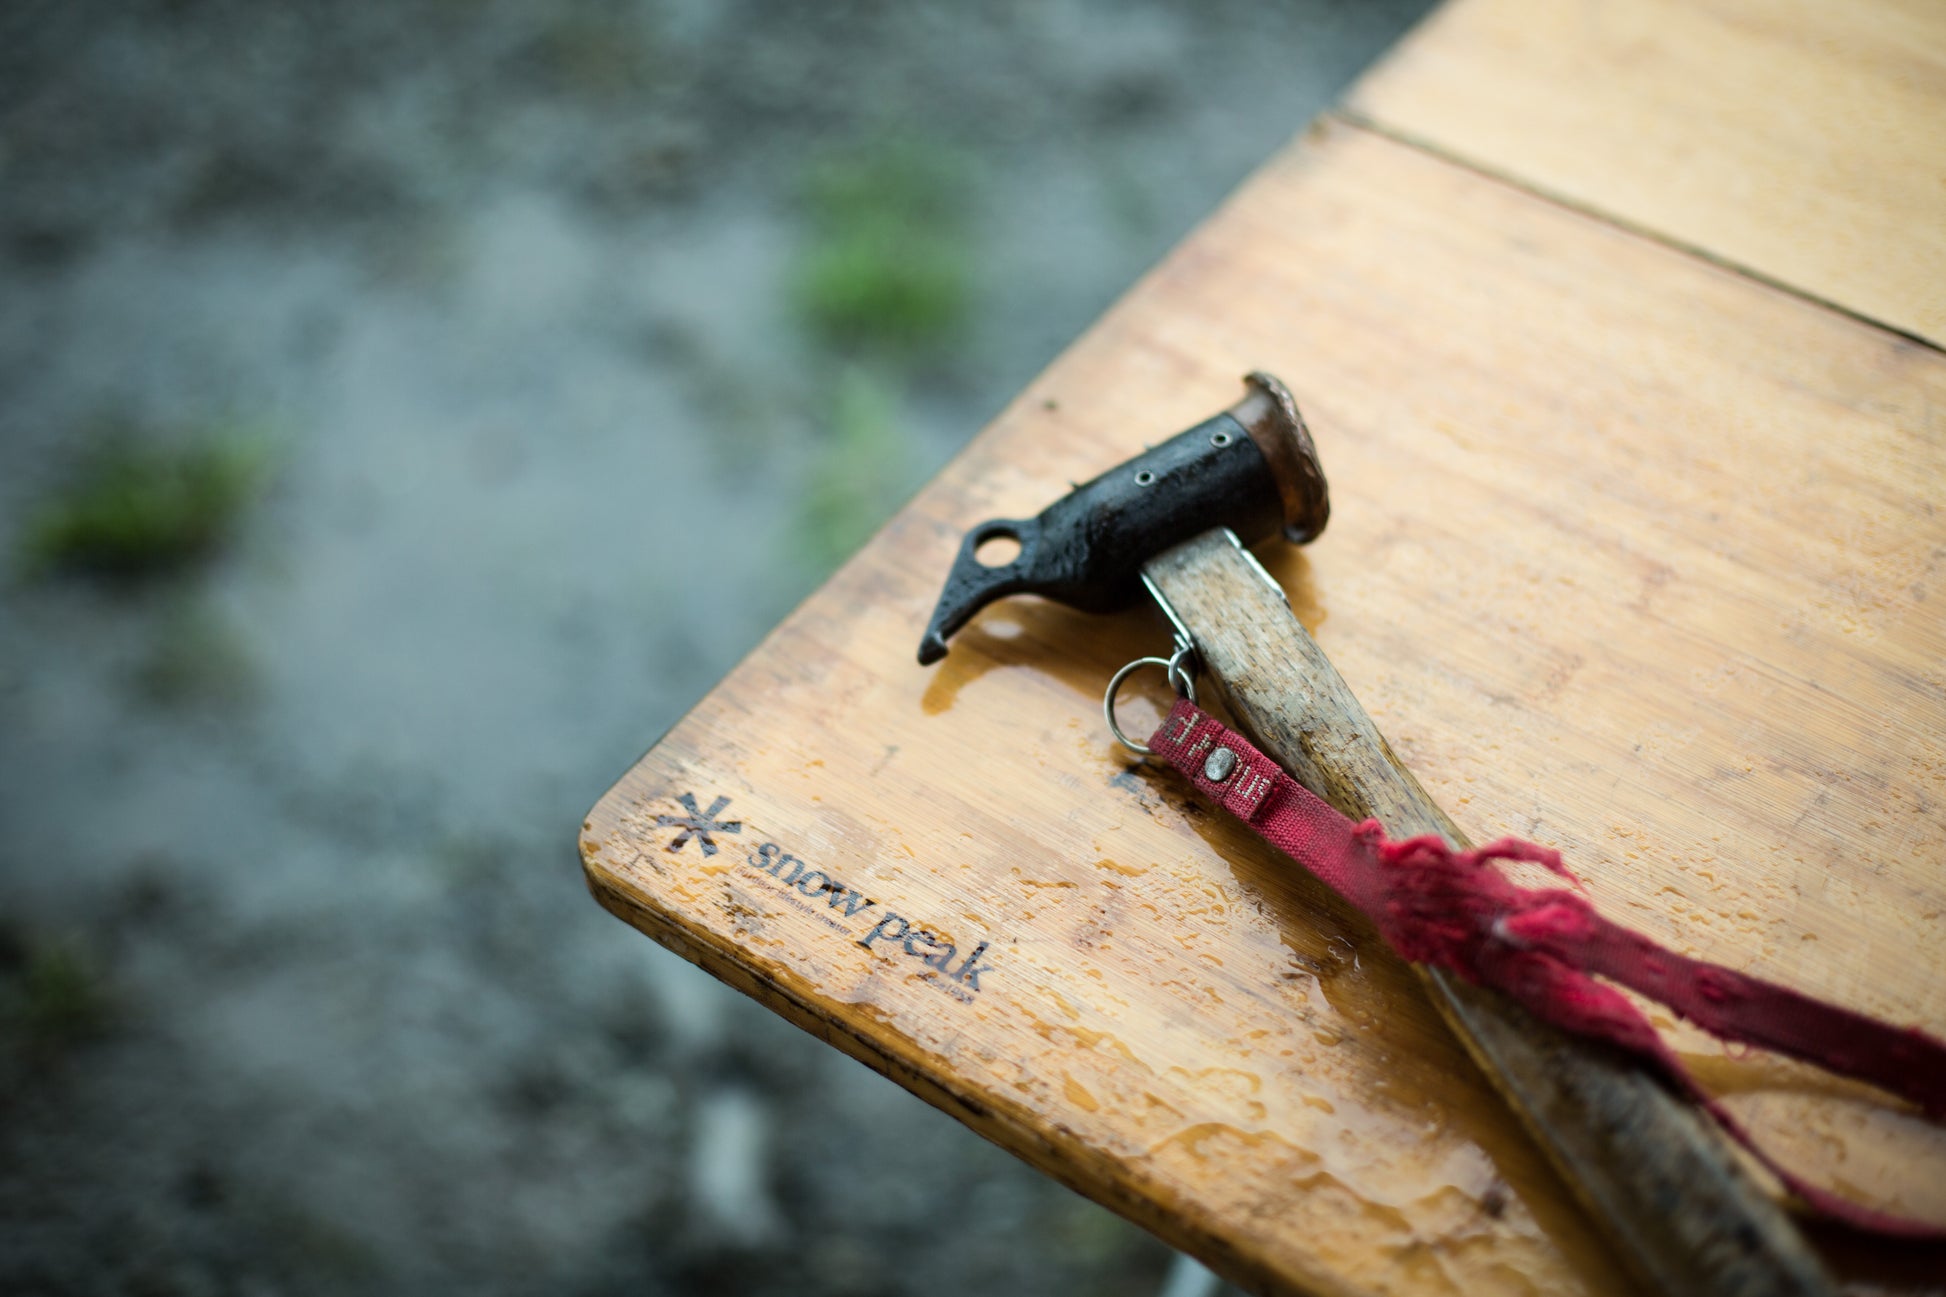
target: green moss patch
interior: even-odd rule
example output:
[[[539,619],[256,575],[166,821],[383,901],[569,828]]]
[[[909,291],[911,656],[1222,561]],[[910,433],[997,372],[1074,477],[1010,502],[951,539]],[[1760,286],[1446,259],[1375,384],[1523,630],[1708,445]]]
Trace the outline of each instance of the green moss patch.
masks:
[[[242,516],[264,482],[267,457],[262,441],[228,433],[185,442],[151,441],[122,428],[102,435],[82,457],[70,477],[33,516],[21,541],[22,560],[31,573],[70,571],[117,578],[139,578],[179,570],[210,557],[234,538]]]
[[[906,143],[828,160],[809,172],[804,190],[809,225],[793,284],[796,307],[814,334],[837,349],[909,355],[938,349],[952,339],[965,322],[971,304],[972,262],[966,233],[967,185],[963,167],[941,151]]]

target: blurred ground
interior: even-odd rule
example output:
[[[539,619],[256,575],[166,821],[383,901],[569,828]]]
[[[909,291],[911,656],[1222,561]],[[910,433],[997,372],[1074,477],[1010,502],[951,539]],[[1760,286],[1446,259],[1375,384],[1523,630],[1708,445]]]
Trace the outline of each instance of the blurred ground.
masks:
[[[844,554],[1139,273],[1414,19],[1422,2],[542,5],[504,0],[99,3],[17,0],[0,8],[0,534],[10,566],[0,597],[0,1289],[13,1293],[591,1292],[1153,1294],[1167,1250],[627,931],[587,900],[573,855],[575,825],[599,793]]]

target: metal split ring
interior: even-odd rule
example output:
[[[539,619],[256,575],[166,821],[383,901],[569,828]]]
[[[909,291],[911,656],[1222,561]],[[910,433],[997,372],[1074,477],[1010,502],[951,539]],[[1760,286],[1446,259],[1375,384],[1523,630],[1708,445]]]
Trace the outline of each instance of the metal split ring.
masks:
[[[1164,669],[1171,685],[1180,697],[1186,697],[1194,704],[1197,700],[1194,675],[1195,648],[1193,644],[1179,638],[1174,655],[1169,658],[1143,657],[1129,663],[1116,672],[1107,686],[1103,704],[1104,718],[1111,733],[1122,746],[1143,757],[1154,756],[1152,748],[1128,738],[1117,723],[1114,710],[1118,692],[1125,679],[1141,667],[1154,665]]]

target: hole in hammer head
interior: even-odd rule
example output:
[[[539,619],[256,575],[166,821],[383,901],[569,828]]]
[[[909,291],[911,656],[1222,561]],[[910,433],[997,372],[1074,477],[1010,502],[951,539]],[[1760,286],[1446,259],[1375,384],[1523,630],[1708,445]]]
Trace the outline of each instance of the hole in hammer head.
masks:
[[[1021,546],[1017,536],[1008,532],[997,532],[979,541],[974,552],[975,559],[985,567],[1001,567],[1012,563],[1019,555]]]

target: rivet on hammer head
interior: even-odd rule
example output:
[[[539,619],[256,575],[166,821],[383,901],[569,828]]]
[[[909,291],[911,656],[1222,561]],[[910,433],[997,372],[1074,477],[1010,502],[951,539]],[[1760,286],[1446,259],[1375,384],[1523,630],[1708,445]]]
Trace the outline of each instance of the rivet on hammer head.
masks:
[[[1228,747],[1218,747],[1208,756],[1203,769],[1204,778],[1214,783],[1219,783],[1227,779],[1234,770],[1237,762],[1236,754]]]

